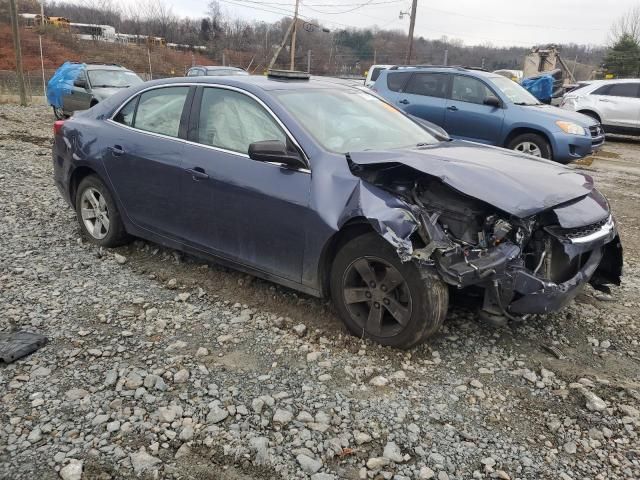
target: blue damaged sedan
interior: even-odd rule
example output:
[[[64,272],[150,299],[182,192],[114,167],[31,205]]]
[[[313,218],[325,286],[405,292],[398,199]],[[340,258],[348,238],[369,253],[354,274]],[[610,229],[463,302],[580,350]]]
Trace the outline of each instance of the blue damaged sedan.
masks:
[[[117,94],[89,110],[54,124],[53,158],[55,183],[75,213],[84,236],[99,246],[114,247],[136,237],[205,257],[315,296],[330,297],[349,331],[389,346],[408,348],[437,333],[446,316],[450,289],[469,289],[480,293],[479,314],[487,320],[503,322],[558,310],[574,298],[587,283],[602,291],[619,284],[622,271],[622,249],[610,207],[589,176],[549,161],[497,148],[448,139],[442,132],[405,114],[380,98],[357,88],[305,77],[298,73],[274,71],[268,76],[173,78],[144,83]]]

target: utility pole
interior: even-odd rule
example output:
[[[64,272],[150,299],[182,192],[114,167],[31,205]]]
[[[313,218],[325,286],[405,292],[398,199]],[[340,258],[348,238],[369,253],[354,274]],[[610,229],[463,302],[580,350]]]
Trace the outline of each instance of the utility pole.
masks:
[[[44,68],[43,57],[42,40],[42,36],[45,23],[44,18],[44,0],[40,0],[41,20],[40,30],[39,35],[39,46],[41,63],[41,67],[43,87],[43,92],[46,102],[46,88]]]
[[[19,34],[18,19],[16,0],[9,0],[13,36],[16,61],[16,70],[21,106],[27,106],[26,90],[25,86],[22,62],[22,54]]]
[[[415,23],[417,7],[417,0],[413,0],[410,15],[410,22],[408,40],[407,53],[405,62],[408,66],[411,64],[411,60],[413,45],[413,40]]]
[[[296,43],[297,25],[299,4],[299,0],[296,0],[294,16],[293,21],[293,27],[291,40],[290,51],[290,70],[295,70],[295,51]]]
[[[444,54],[444,61],[443,65],[446,66],[448,65],[448,49],[445,49]]]
[[[310,73],[311,65],[311,49],[309,49],[307,53],[307,73]]]
[[[280,53],[287,41],[293,29],[295,23],[295,19],[289,26],[285,34],[281,44],[278,47],[276,51],[272,57],[267,69],[268,70],[272,69]]]

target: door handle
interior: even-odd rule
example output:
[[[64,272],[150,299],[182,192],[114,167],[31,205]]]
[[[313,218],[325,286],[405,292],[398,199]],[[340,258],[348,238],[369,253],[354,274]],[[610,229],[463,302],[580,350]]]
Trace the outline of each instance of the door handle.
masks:
[[[205,173],[204,169],[200,167],[195,167],[193,168],[185,169],[185,172],[191,175],[193,180],[195,181],[204,180],[209,178],[209,175]]]
[[[398,103],[406,105],[410,103],[407,99],[403,99],[398,102]]]
[[[119,145],[115,145],[111,147],[110,148],[110,149],[113,155],[116,156],[120,156],[124,154],[125,153],[123,148]]]
[[[454,105],[450,106],[449,107],[448,105],[447,110],[454,111],[458,111],[458,108]]]

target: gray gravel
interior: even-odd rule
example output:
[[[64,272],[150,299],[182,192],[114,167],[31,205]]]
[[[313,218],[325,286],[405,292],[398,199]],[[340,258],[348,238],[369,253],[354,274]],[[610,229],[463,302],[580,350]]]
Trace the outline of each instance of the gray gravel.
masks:
[[[609,296],[588,289],[562,313],[497,330],[478,323],[472,312],[454,306],[440,336],[408,353],[387,349],[347,336],[326,303],[139,240],[116,251],[101,250],[81,239],[74,217],[53,186],[49,142],[53,119],[48,109],[1,105],[0,118],[0,332],[18,328],[45,334],[51,343],[28,357],[9,365],[0,364],[0,478],[22,479],[141,478],[256,479],[502,479],[640,479],[640,349],[638,342],[640,284],[638,262],[638,168],[632,165],[640,144],[612,144],[606,148],[632,164],[624,173],[609,171],[606,155],[587,168],[605,185],[631,244],[624,284]],[[556,345],[568,358],[559,360],[543,346]]]

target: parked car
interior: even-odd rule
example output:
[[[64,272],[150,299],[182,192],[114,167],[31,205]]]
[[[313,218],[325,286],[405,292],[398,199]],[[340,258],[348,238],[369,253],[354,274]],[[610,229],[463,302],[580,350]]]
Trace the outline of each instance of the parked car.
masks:
[[[640,79],[620,79],[618,80],[605,80],[593,81],[566,94],[563,98],[561,108],[581,113],[589,116],[601,124],[605,132],[632,135],[640,135]]]
[[[366,73],[365,82],[365,87],[372,87],[382,71],[386,69],[390,68],[394,65],[372,65]]]
[[[143,83],[142,79],[132,71],[117,64],[95,64],[73,63],[67,62],[54,74],[53,81],[61,69],[65,68],[72,74],[66,76],[62,82],[49,82],[47,88],[47,95],[57,119],[63,119],[80,110],[87,110],[117,92],[130,86]],[[59,99],[52,104],[51,99],[52,93]],[[53,88],[56,92],[51,92]]]
[[[408,115],[362,89],[309,79],[301,75],[299,79],[259,76],[241,76],[163,79],[129,89],[66,121],[54,122],[53,160],[55,182],[65,200],[75,209],[82,233],[97,245],[114,248],[134,236],[209,258],[312,295],[330,298],[350,332],[392,346],[407,348],[436,333],[447,315],[449,287],[484,292],[481,313],[489,318],[518,318],[555,311],[572,299],[588,281],[598,290],[621,281],[622,250],[609,204],[588,175],[542,159],[464,141],[440,141]]]
[[[597,121],[589,117],[542,104],[518,84],[502,76],[492,73],[459,67],[394,67],[382,71],[373,88],[378,94],[408,113],[430,121],[442,127],[453,137],[511,149],[563,163],[567,163],[590,154],[600,148],[604,142],[604,135]]]
[[[524,77],[523,70],[501,69],[493,71],[493,73],[506,77],[517,83],[520,83]]]
[[[190,68],[187,72],[186,76],[190,77],[201,76],[218,76],[249,75],[249,73],[241,68],[225,66],[195,66]]]

